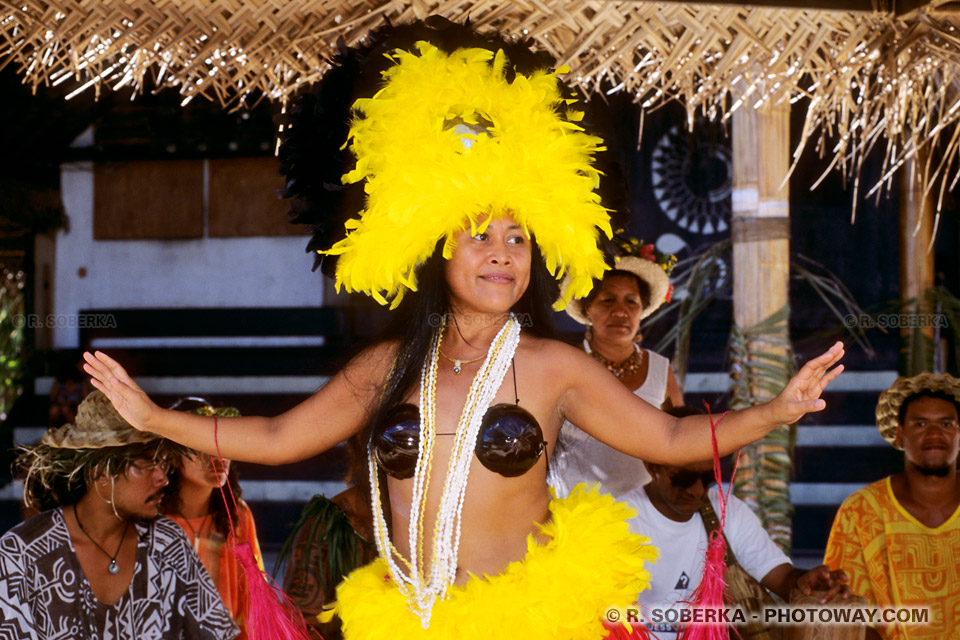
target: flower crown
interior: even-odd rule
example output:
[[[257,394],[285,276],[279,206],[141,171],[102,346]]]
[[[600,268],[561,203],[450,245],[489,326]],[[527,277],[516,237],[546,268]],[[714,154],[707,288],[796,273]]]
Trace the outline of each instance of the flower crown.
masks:
[[[643,239],[638,239],[634,237],[626,237],[616,236],[614,241],[620,251],[620,257],[632,256],[641,258],[652,261],[661,267],[668,276],[671,275],[677,263],[677,258],[675,254],[664,253],[658,250],[653,243],[644,243]]]

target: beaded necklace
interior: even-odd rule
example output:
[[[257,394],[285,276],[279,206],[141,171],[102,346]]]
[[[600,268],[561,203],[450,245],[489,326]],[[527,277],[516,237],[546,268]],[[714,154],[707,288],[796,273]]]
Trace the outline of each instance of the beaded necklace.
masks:
[[[424,567],[424,523],[436,432],[435,405],[439,347],[445,326],[441,325],[421,373],[420,404],[421,426],[418,458],[414,478],[408,534],[410,559],[404,558],[392,543],[381,504],[379,477],[375,455],[371,449],[368,456],[374,523],[374,535],[380,557],[386,561],[391,576],[397,587],[407,600],[408,608],[420,618],[422,627],[428,628],[434,603],[443,597],[455,580],[461,529],[462,512],[470,468],[482,420],[511,364],[519,341],[520,327],[512,313],[510,318],[493,340],[483,363],[473,380],[457,426],[434,529],[431,562],[428,573]],[[406,573],[400,568],[398,560],[407,568]]]
[[[583,342],[585,351],[602,364],[619,379],[635,374],[641,369],[644,359],[644,354],[638,343],[634,343],[634,352],[624,361],[618,364],[609,360],[597,352],[592,350],[588,342],[585,338]]]

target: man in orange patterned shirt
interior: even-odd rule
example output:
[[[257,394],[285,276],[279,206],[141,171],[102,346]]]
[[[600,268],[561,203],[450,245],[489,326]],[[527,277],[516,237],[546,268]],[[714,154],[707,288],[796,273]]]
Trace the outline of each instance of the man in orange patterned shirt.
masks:
[[[876,411],[877,424],[883,438],[905,453],[905,470],[858,490],[844,502],[834,520],[824,562],[832,569],[844,568],[850,579],[851,592],[883,607],[929,607],[928,624],[895,623],[877,626],[877,634],[887,640],[960,639],[960,477],[957,472],[957,461],[960,450],[960,380],[949,375],[925,373],[911,378],[900,378],[880,396]]]

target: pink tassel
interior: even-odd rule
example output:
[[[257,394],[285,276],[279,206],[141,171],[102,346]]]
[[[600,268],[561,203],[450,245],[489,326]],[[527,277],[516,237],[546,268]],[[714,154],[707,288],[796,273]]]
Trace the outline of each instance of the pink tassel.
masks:
[[[247,585],[246,596],[246,623],[245,627],[249,640],[310,640],[304,619],[299,609],[293,604],[282,590],[270,583],[269,579],[259,566],[250,544],[245,542],[230,548],[242,566]]]
[[[688,603],[692,609],[710,609],[718,611],[725,606],[726,592],[726,584],[724,578],[725,568],[726,542],[720,532],[716,531],[709,542],[706,557],[704,572],[700,583]],[[728,640],[729,636],[727,629],[721,624],[690,623],[681,626],[679,640]]]
[[[230,538],[233,542],[229,547],[241,565],[247,585],[245,607],[245,627],[248,640],[311,640],[301,612],[281,589],[270,583],[270,579],[260,567],[248,542],[236,544],[236,529],[227,509],[231,531]],[[219,450],[217,417],[215,416],[214,440],[217,451],[217,459],[211,458],[215,472],[219,474],[225,467]],[[226,483],[235,509],[238,505],[229,483]],[[222,485],[220,490],[226,503],[226,496]]]
[[[603,625],[608,634],[603,640],[651,640],[651,635],[649,631],[643,623],[632,623],[627,626],[620,622],[611,622],[604,620]]]
[[[708,417],[710,421],[713,453],[714,476],[720,489],[719,512],[719,529],[711,534],[706,553],[704,569],[700,583],[687,603],[693,611],[711,609],[717,612],[725,606],[727,585],[724,578],[726,567],[726,541],[723,535],[727,503],[739,460],[739,452],[735,463],[726,496],[722,490],[721,479],[720,458],[716,435],[716,425],[722,420],[724,413],[715,424],[709,406],[705,401]],[[681,625],[679,640],[728,640],[729,635],[726,625],[714,623],[693,623]]]

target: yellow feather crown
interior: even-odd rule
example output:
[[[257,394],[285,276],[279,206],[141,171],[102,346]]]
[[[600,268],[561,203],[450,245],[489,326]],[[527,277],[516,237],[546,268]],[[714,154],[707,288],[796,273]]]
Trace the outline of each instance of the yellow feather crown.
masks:
[[[338,255],[336,286],[369,294],[382,304],[390,300],[395,308],[406,289],[416,290],[415,269],[432,254],[438,241],[445,238],[444,257],[452,256],[454,234],[464,229],[482,227],[493,216],[509,213],[529,233],[534,235],[550,272],[559,279],[568,274],[572,284],[554,307],[561,310],[571,298],[585,296],[606,267],[597,243],[599,229],[611,237],[609,217],[596,192],[600,173],[592,166],[593,154],[603,149],[601,139],[586,134],[576,123],[583,114],[567,109],[568,103],[559,90],[556,73],[546,70],[506,80],[506,55],[481,48],[458,49],[449,55],[427,42],[417,42],[416,52],[398,50],[388,57],[395,63],[383,73],[385,84],[373,97],[356,100],[347,145],[357,159],[356,167],[342,177],[345,184],[365,181],[366,208],[346,223],[347,236],[323,253]]]

